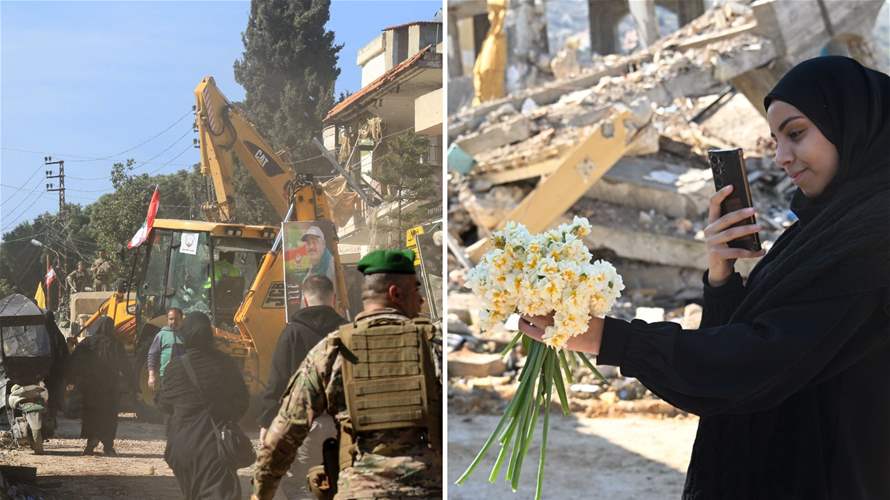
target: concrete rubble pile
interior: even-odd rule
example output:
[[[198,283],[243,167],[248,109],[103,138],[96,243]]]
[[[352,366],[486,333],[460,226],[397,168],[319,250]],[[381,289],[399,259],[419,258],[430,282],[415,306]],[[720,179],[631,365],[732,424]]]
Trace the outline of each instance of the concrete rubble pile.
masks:
[[[789,53],[788,29],[775,33],[764,19],[780,18],[769,1],[756,15],[752,6],[731,2],[716,6],[689,24],[647,48],[631,54],[599,56],[582,73],[522,91],[499,100],[463,110],[450,117],[449,231],[458,244],[467,247],[490,234],[575,147],[618,108],[652,108],[652,120],[637,136],[631,149],[563,215],[561,221],[576,215],[588,217],[594,229],[586,241],[596,257],[612,260],[624,278],[627,292],[613,313],[617,318],[676,321],[686,328],[697,328],[700,317],[701,277],[707,263],[703,232],[713,181],[707,162],[707,149],[743,147],[764,248],[768,249],[782,231],[796,220],[787,208],[794,185],[772,161],[773,150],[762,106],[765,68],[802,59],[804,52]],[[452,258],[449,301],[449,372],[452,382],[448,398],[457,411],[499,410],[486,401],[485,394],[509,399],[515,386],[513,378],[522,359],[514,353],[506,360],[498,355],[516,330],[480,333],[473,297],[463,286],[465,274],[457,260]],[[610,385],[602,384],[582,367],[573,389],[573,408],[591,416],[635,411],[628,401],[641,400],[649,413],[679,415],[633,380],[609,370]],[[451,161],[453,149],[472,161],[457,166]],[[745,276],[756,262],[750,260],[737,263],[737,269]],[[863,15],[854,9],[842,12],[847,20]]]

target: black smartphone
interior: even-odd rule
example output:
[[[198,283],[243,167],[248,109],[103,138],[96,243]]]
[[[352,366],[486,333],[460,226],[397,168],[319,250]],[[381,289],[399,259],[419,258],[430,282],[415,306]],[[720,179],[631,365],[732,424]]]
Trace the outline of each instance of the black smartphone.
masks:
[[[753,206],[750,187],[748,182],[742,148],[735,149],[709,150],[708,155],[709,163],[713,173],[715,187],[717,191],[728,185],[733,185],[732,193],[721,204],[721,216],[739,210]],[[761,250],[761,243],[758,233],[754,233],[727,242],[730,247],[757,251]],[[732,227],[755,224],[755,218],[753,215],[736,223]]]

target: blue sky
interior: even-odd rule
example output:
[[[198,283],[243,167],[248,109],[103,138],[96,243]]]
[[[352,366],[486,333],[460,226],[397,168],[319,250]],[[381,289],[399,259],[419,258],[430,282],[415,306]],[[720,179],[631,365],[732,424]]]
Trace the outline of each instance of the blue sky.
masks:
[[[112,188],[107,178],[112,162],[131,157],[140,162],[137,172],[170,173],[199,161],[197,151],[191,147],[191,107],[194,102],[192,91],[203,76],[213,74],[220,89],[232,100],[243,99],[244,91],[234,80],[233,63],[242,53],[241,33],[246,26],[250,5],[249,1],[201,2],[14,2],[0,0],[0,203],[0,235],[23,221],[58,208],[58,194],[45,191],[43,153],[65,160],[67,201],[86,205]],[[438,0],[403,1],[333,0],[328,28],[335,32],[337,43],[345,45],[340,53],[341,74],[336,85],[337,92],[360,89],[360,70],[356,65],[356,52],[385,27],[411,21],[432,19],[443,4]],[[157,134],[156,138],[134,149],[130,149]]]

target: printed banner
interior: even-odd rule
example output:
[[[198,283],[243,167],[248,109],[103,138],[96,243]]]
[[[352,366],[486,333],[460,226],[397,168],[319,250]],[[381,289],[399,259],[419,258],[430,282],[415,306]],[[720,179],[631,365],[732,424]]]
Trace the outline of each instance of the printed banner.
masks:
[[[336,291],[336,273],[334,257],[336,229],[330,221],[291,221],[282,224],[285,287],[286,291],[286,314],[289,319],[292,313],[304,306],[303,299],[303,284],[311,275],[322,275],[329,278]]]

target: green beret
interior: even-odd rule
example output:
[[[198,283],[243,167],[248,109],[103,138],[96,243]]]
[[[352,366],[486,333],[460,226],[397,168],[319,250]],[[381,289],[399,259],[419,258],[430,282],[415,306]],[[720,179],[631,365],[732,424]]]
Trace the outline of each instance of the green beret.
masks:
[[[414,261],[414,252],[406,249],[390,250],[374,250],[360,259],[356,268],[365,275],[382,273],[393,274],[415,274]]]

